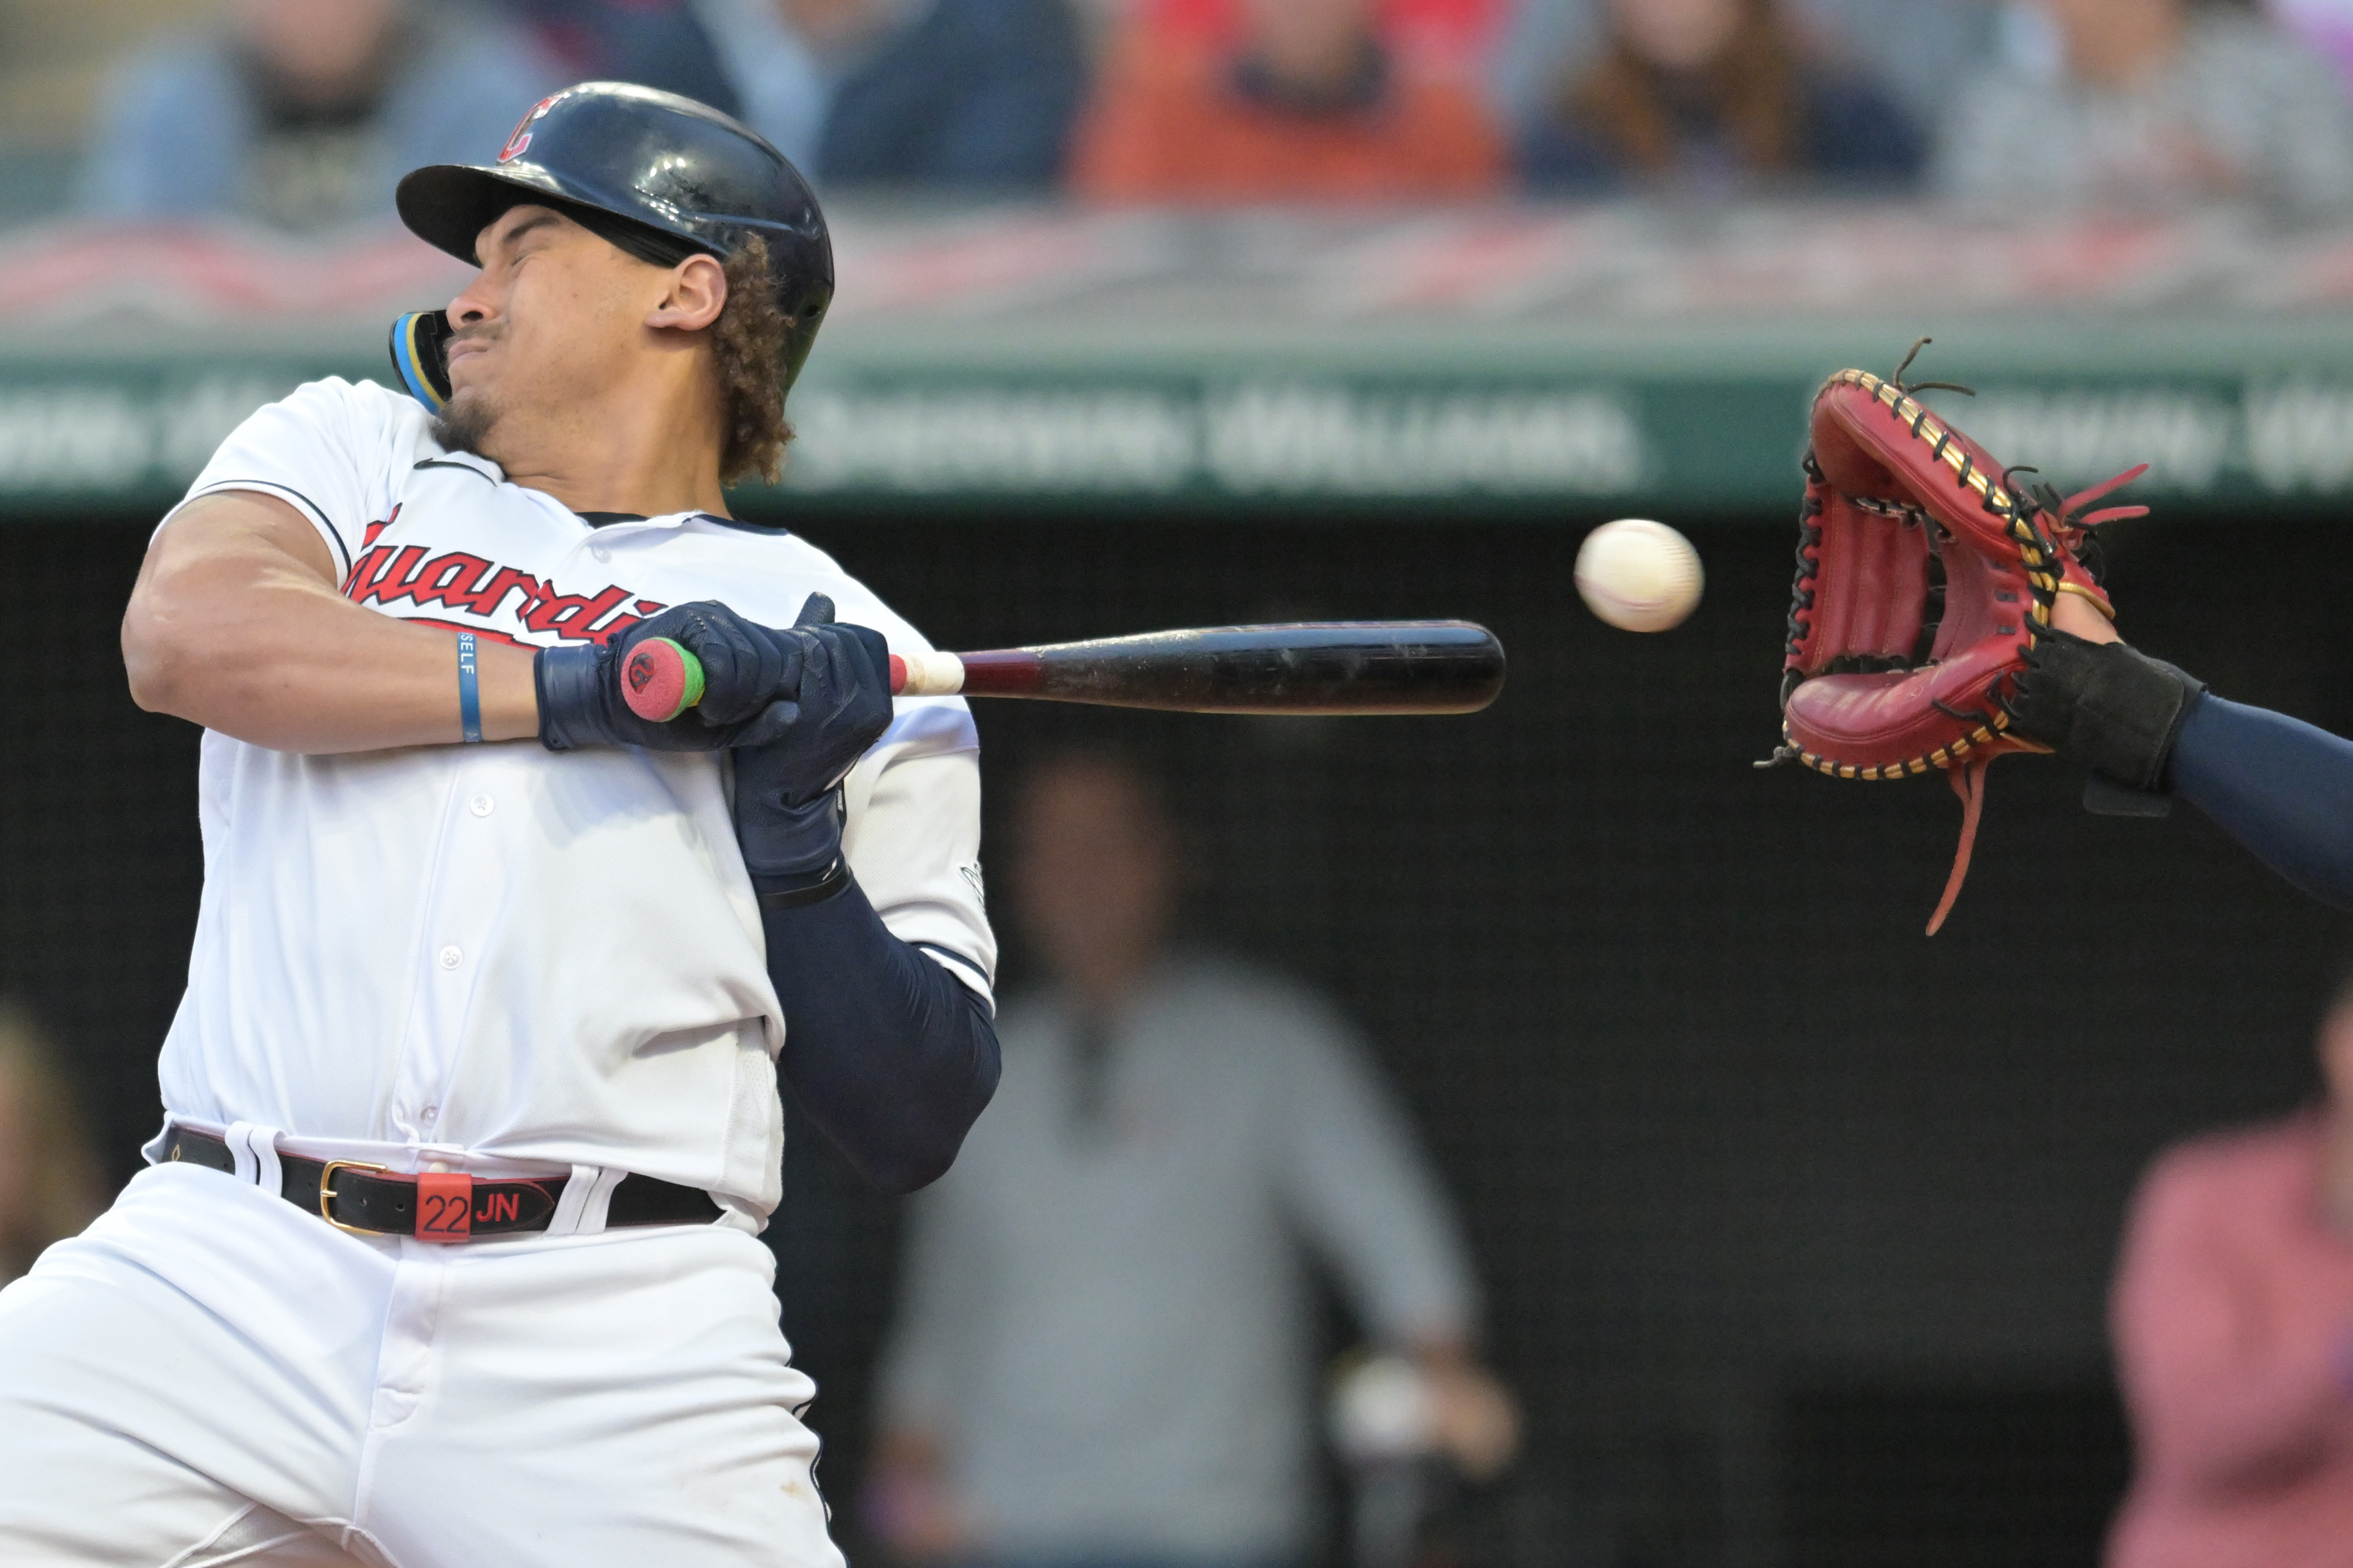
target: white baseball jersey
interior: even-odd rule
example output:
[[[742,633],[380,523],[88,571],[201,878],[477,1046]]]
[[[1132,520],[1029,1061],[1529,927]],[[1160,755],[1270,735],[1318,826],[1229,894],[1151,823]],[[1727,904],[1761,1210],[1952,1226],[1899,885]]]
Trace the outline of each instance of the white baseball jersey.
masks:
[[[480,1172],[502,1166],[636,1172],[706,1189],[738,1211],[764,1216],[779,1198],[782,1128],[772,1061],[786,1026],[766,972],[763,925],[733,834],[720,757],[605,747],[554,755],[534,741],[324,756],[280,752],[207,731],[199,782],[206,873],[187,990],[161,1056],[162,1097],[173,1118],[210,1130],[246,1124],[301,1142],[391,1144]],[[603,638],[668,605],[713,598],[765,625],[789,626],[810,592],[830,595],[843,621],[879,628],[899,650],[930,645],[824,553],[786,532],[692,513],[593,526],[546,494],[509,483],[493,462],[440,449],[419,405],[378,386],[328,379],[256,413],[221,447],[188,494],[260,490],[292,503],[326,541],[352,600],[378,613],[533,647]],[[996,956],[980,895],[976,733],[962,700],[899,700],[893,724],[849,777],[845,855],[884,923],[986,996]]]

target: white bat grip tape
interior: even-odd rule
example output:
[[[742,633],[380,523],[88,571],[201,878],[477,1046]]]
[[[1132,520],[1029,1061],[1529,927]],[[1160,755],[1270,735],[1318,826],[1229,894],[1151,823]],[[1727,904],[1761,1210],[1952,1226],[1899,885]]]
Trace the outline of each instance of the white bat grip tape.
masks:
[[[955,695],[963,690],[965,670],[961,659],[952,652],[932,651],[899,655],[905,670],[904,683],[897,695],[907,697],[928,697]]]

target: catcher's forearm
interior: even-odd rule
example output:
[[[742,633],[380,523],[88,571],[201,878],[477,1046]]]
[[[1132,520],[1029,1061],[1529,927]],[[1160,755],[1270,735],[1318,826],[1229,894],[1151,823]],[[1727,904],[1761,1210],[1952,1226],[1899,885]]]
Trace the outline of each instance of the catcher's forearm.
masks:
[[[2194,677],[2116,640],[2095,644],[2054,628],[2039,642],[2012,697],[2013,729],[2161,807],[2161,791],[2186,799],[2293,885],[2336,907],[2353,910],[2353,742],[2284,715],[2214,698]],[[2087,792],[2086,805],[2111,811],[2132,794],[2098,800]]]
[[[2294,886],[2338,909],[2353,910],[2353,742],[2279,713],[2231,702],[2210,695],[2198,700],[2179,731],[2171,757],[2169,779],[2176,795],[2196,805],[2223,830]]]

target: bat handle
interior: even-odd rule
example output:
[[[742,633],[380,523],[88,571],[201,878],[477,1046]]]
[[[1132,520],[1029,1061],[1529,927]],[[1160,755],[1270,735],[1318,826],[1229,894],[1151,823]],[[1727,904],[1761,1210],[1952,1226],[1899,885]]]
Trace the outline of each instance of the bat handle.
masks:
[[[704,669],[697,656],[672,638],[659,637],[642,640],[632,650],[620,673],[623,700],[637,716],[650,722],[666,722],[679,717],[700,702],[705,691]],[[892,691],[895,697],[907,689],[910,680],[908,661],[896,654],[890,656]]]

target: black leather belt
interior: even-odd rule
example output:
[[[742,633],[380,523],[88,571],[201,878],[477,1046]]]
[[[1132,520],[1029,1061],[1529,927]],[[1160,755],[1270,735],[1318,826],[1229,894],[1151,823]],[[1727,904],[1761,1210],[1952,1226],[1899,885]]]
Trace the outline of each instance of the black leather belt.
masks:
[[[324,1162],[280,1154],[280,1194],[286,1200],[342,1229],[358,1234],[410,1236],[426,1241],[456,1242],[547,1230],[569,1177],[484,1179],[459,1173],[398,1173],[364,1163],[340,1160]],[[657,1225],[707,1224],[720,1217],[721,1209],[705,1191],[630,1173],[613,1188],[607,1208],[606,1228]],[[174,1125],[164,1158],[235,1174],[236,1160],[224,1139]]]

